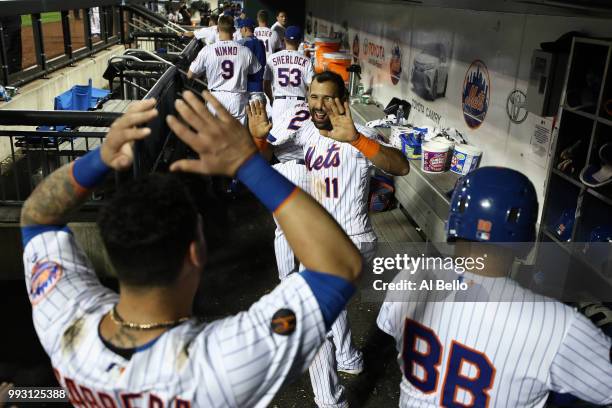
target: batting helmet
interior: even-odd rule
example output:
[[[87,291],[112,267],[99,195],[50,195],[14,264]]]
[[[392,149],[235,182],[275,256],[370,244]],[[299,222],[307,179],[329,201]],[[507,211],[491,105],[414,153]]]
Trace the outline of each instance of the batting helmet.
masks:
[[[447,240],[451,241],[460,238],[472,241],[503,243],[514,242],[533,242],[535,238],[535,227],[538,211],[538,203],[535,188],[528,178],[520,172],[508,168],[496,167],[484,167],[475,170],[458,181],[452,196],[449,217],[447,223]]]

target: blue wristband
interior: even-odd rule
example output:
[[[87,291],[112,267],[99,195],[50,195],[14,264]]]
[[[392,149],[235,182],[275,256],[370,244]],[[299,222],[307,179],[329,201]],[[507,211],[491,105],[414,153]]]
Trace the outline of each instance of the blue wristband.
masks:
[[[98,147],[75,161],[73,167],[73,177],[78,184],[85,189],[90,189],[96,186],[102,182],[111,169],[102,161],[100,148]]]
[[[269,165],[269,163],[259,154],[254,154],[238,169],[237,178],[250,189],[261,202],[272,212],[276,211],[292,194],[298,188]]]
[[[325,322],[326,329],[330,330],[332,325],[345,307],[356,290],[355,286],[347,280],[340,277],[318,272],[308,270],[304,270],[300,274],[310,287],[318,303]]]

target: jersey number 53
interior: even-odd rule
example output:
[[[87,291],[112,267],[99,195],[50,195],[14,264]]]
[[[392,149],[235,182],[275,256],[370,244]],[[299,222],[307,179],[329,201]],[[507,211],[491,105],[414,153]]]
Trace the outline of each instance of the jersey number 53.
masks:
[[[458,407],[488,407],[490,397],[488,393],[493,385],[496,370],[487,356],[458,342],[453,340],[451,347],[441,392],[441,406],[451,408]],[[404,365],[404,375],[408,382],[425,394],[432,394],[437,391],[440,381],[439,368],[444,354],[442,345],[436,333],[431,329],[411,319],[406,319],[404,328],[402,357]]]

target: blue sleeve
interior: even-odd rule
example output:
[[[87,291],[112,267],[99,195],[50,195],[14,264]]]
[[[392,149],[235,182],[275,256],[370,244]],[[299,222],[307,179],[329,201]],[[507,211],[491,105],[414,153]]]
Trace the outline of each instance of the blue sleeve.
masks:
[[[345,279],[335,276],[323,273],[305,270],[300,273],[311,289],[318,303],[324,318],[326,329],[330,330],[332,325],[346,305],[356,290],[354,285]]]
[[[67,225],[32,225],[30,226],[25,226],[21,228],[22,238],[23,247],[25,248],[29,241],[37,235],[47,232],[52,231],[60,231],[71,232]]]

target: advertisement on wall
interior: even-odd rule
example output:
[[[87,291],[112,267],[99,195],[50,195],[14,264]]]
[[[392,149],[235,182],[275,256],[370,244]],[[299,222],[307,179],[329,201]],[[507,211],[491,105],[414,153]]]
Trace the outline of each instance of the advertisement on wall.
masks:
[[[411,66],[411,79],[412,91],[420,97],[430,101],[436,101],[436,99],[445,97],[448,86],[448,77],[453,48],[453,34],[449,32],[421,31],[416,31],[413,36],[412,48],[415,54]]]
[[[307,9],[313,13],[312,24],[317,24],[329,32],[330,27],[349,33],[343,40],[346,50],[352,54],[354,63],[360,63],[362,70],[362,82],[366,90],[370,91],[373,99],[385,105],[394,97],[405,99],[412,104],[410,123],[419,126],[452,127],[464,134],[469,141],[484,152],[482,165],[504,165],[529,172],[541,199],[548,161],[546,153],[550,145],[550,137],[545,137],[539,116],[528,114],[525,108],[531,55],[544,41],[553,41],[565,32],[572,30],[586,30],[600,36],[612,36],[609,22],[603,19],[569,18],[549,16],[524,16],[519,14],[487,12],[431,7],[413,7],[403,4],[382,4],[376,7],[362,0],[338,0],[331,5],[323,0],[307,0]]]

